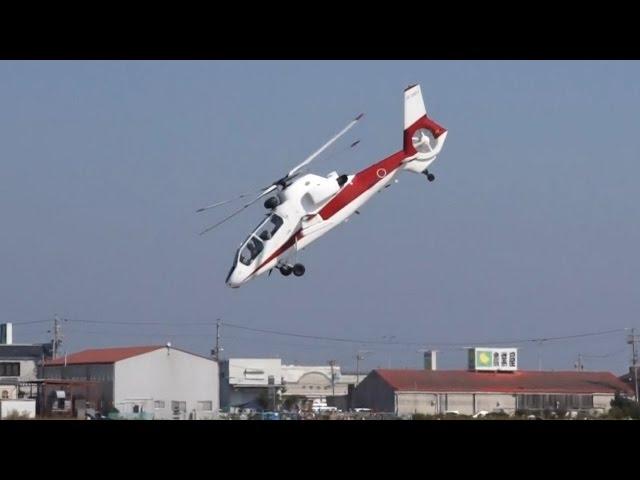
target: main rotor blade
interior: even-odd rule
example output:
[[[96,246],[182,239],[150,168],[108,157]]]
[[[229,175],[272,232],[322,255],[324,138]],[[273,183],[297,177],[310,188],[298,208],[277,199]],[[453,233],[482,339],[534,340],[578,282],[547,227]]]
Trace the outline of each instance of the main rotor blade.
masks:
[[[195,213],[199,213],[216,207],[224,205],[243,198],[247,197],[265,189],[261,187],[261,189],[242,194],[236,197],[226,200],[221,201],[198,209]]]
[[[312,161],[325,150],[349,130],[365,115],[361,113],[353,120],[341,131],[332,138],[325,144],[319,149],[311,155],[300,164],[292,169],[288,174],[287,177],[294,175],[297,172]]]
[[[277,185],[272,185],[266,189],[261,193],[254,199],[246,204],[231,214],[215,224],[207,228],[199,233],[202,235],[208,232],[242,212],[245,209],[252,205],[263,197],[270,193],[274,190],[277,189]]]

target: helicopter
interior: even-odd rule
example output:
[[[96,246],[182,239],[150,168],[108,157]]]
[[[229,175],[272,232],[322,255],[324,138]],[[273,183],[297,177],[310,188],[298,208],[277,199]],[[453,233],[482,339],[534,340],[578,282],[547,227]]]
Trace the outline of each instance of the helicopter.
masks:
[[[262,189],[200,208],[195,212],[200,213],[258,193],[254,198],[226,217],[202,231],[201,236],[234,217],[264,197],[273,194],[263,203],[269,213],[240,245],[235,254],[232,266],[224,282],[230,287],[236,288],[265,273],[277,269],[283,276],[302,276],[305,272],[305,266],[297,261],[297,253],[355,214],[359,214],[359,208],[384,188],[388,187],[402,169],[424,175],[430,183],[436,178],[429,168],[443,147],[448,131],[443,127],[427,116],[420,85],[408,86],[404,91],[404,132],[402,149],[354,174],[339,174],[334,171],[325,176],[304,172],[305,168],[316,158],[360,121],[364,114],[359,114],[342,130],[316,151],[282,177]]]

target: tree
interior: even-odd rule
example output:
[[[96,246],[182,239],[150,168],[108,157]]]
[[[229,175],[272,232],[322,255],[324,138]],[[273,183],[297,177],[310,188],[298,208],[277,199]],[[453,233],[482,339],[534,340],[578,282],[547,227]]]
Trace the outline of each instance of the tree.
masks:
[[[635,401],[622,397],[617,392],[614,398],[610,403],[611,407],[608,417],[619,419],[625,418],[640,419],[640,406]]]

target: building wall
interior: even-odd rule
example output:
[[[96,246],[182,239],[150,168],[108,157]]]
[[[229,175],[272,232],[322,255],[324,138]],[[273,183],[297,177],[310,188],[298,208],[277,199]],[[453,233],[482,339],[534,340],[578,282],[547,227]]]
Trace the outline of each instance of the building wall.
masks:
[[[281,359],[257,358],[236,358],[225,361],[223,367],[224,375],[228,383],[232,385],[259,386],[267,386],[269,383],[269,377],[273,377],[273,385],[280,385],[282,382],[282,370]]]
[[[453,411],[457,411],[463,415],[474,415],[474,398],[473,394],[467,393],[446,393],[446,410]]]
[[[85,398],[89,403],[90,407],[107,413],[114,404],[114,364],[82,364],[84,365],[46,366],[44,370],[44,378],[52,380],[89,381],[99,383],[90,385],[75,385],[72,381],[68,384],[61,384],[57,387],[53,385],[47,386],[44,390],[45,411],[49,411],[55,399],[55,393],[57,389],[66,391],[70,396]]]
[[[396,399],[396,413],[400,415],[422,414],[429,415],[435,415],[437,413],[437,407],[438,395],[436,394],[417,392],[397,392]]]
[[[155,419],[190,418],[214,418],[219,410],[219,379],[218,364],[212,360],[175,349],[163,348],[120,361],[115,364],[114,402],[116,407],[126,416],[134,413],[134,406],[137,405],[147,413],[152,413]],[[173,414],[171,402],[178,402],[185,407],[178,416]],[[203,410],[204,406],[210,406],[212,410]],[[204,401],[210,405],[203,405]]]
[[[332,396],[346,396],[348,392],[348,386],[343,383],[338,383],[336,379],[332,388],[330,372],[328,376],[325,372],[311,370],[296,378],[290,377],[290,381],[285,380],[285,384],[286,390],[283,395],[288,396],[303,396],[308,398],[312,398]]]
[[[13,414],[22,415],[28,418],[35,418],[36,414],[36,400],[0,400],[0,418],[3,419]]]
[[[486,411],[490,412],[501,409],[510,414],[514,414],[516,410],[516,396],[511,394],[491,394],[479,393],[475,395],[475,409],[474,413],[478,413],[480,411]]]
[[[20,363],[20,375],[17,377],[0,377],[0,381],[4,378],[16,378],[22,381],[30,381],[38,379],[38,367],[36,361],[31,359],[17,359],[13,360],[9,359],[1,359],[0,363]]]
[[[277,387],[282,385],[282,370],[281,359],[267,358],[231,358],[220,363],[220,407],[225,409],[232,408],[241,408],[248,403],[250,407],[258,408],[259,397],[269,397],[269,378],[272,377],[273,385]]]
[[[17,385],[9,384],[3,384],[0,379],[0,400],[6,399],[7,400],[16,400],[18,397],[18,389]]]
[[[50,366],[45,366],[44,378],[49,379],[72,380],[84,380],[106,382],[113,382],[114,376],[114,371],[113,364],[82,364],[84,365]]]
[[[375,371],[362,380],[355,390],[352,404],[352,408],[369,408],[377,412],[392,412],[396,411],[396,396],[393,390]]]
[[[593,409],[601,409],[605,412],[608,412],[611,408],[610,402],[614,399],[614,395],[610,394],[595,394],[593,397]]]

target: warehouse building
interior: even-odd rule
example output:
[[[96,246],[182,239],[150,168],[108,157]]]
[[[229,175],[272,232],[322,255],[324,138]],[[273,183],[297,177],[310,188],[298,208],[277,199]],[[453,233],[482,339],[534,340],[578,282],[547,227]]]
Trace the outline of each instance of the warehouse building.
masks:
[[[398,415],[425,414],[431,415],[452,412],[467,415],[472,415],[482,411],[491,412],[499,411],[512,414],[518,411],[582,411],[601,414],[610,408],[610,402],[617,393],[632,396],[631,388],[610,372],[564,371],[513,371],[509,372],[460,370],[392,370],[378,369],[370,373],[356,388],[353,405],[369,408],[379,412],[392,412]]]
[[[165,419],[206,419],[216,417],[219,407],[219,375],[217,361],[173,347],[167,346],[143,346],[108,348],[87,350],[46,362],[44,369],[45,384],[50,385],[44,400],[46,411],[54,410],[59,406],[65,408],[70,396],[83,397],[88,407],[107,414],[114,406],[122,418]]]

